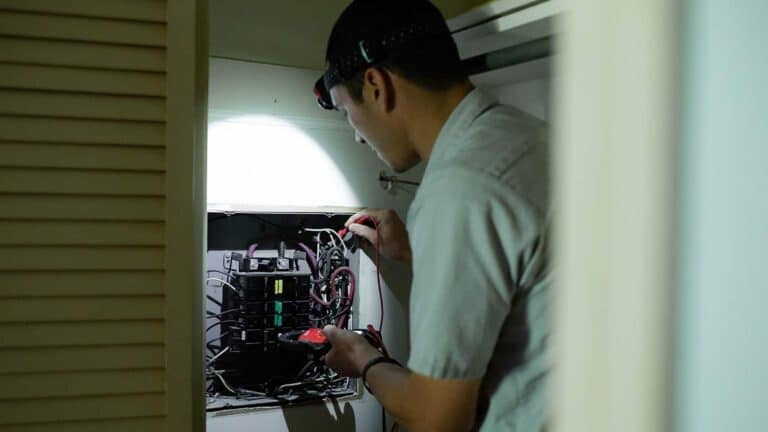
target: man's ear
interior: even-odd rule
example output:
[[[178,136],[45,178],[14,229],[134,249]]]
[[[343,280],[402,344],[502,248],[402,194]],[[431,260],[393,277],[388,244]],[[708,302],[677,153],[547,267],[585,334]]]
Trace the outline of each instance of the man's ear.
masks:
[[[385,113],[389,113],[394,109],[396,100],[396,94],[392,78],[391,73],[385,69],[376,67],[371,67],[366,70],[364,74],[364,81],[365,97],[375,105],[381,108]]]

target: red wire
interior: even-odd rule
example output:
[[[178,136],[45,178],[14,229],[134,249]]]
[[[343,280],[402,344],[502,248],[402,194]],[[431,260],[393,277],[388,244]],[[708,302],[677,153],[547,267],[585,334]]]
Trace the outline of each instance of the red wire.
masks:
[[[336,295],[336,285],[335,279],[340,273],[345,272],[349,274],[350,282],[349,286],[348,299],[345,307],[350,308],[352,306],[354,299],[356,287],[356,280],[353,271],[348,267],[338,267],[330,277],[331,294],[334,298]],[[348,317],[347,312],[338,319],[338,328],[345,328],[346,321]]]
[[[384,316],[384,305],[382,289],[381,285],[380,268],[380,259],[381,239],[378,221],[371,219],[373,221],[377,236],[376,239],[376,260],[377,282],[378,289],[380,301],[380,321],[378,329],[379,334],[381,334],[383,328]]]

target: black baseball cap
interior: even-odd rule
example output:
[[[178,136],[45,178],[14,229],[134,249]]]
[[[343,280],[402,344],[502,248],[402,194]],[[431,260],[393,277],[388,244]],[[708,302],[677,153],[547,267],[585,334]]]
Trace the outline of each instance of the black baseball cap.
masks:
[[[327,71],[316,81],[314,92],[321,108],[328,110],[334,109],[329,89],[352,78],[358,73],[387,59],[390,54],[411,43],[432,39],[451,38],[450,31],[443,16],[437,7],[427,0],[354,0],[342,13],[336,22],[329,38],[326,54]]]

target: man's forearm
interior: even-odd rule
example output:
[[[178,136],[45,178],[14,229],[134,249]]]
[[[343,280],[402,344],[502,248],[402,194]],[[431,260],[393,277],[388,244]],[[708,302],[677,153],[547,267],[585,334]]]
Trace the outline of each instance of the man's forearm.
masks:
[[[368,372],[366,381],[377,399],[391,415],[406,425],[411,426],[418,418],[419,407],[412,403],[408,402],[411,393],[409,387],[411,374],[409,370],[392,364],[382,363],[372,367]]]
[[[409,370],[389,363],[376,363],[367,370],[366,378],[369,386],[378,400],[391,414],[412,431],[438,431],[442,432],[467,431],[472,427],[480,383],[480,379],[449,380],[420,375]],[[360,335],[331,326],[326,326],[323,331],[333,346],[326,356],[326,363],[342,375],[360,377],[365,371],[365,365],[383,355]]]
[[[415,374],[407,369],[386,363],[373,366],[368,372],[367,379],[369,386],[380,403],[397,419],[413,432],[426,431],[437,431],[446,432],[470,430],[474,422],[475,408],[480,384],[480,380],[435,380]]]

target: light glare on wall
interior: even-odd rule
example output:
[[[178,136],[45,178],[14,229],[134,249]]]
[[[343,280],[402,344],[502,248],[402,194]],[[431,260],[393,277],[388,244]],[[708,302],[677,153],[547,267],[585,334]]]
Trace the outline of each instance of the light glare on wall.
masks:
[[[292,123],[279,118],[268,116],[248,116],[226,119],[210,124],[208,132],[208,206],[210,210],[229,211],[242,211],[292,207],[359,207],[360,203],[341,170],[317,142]]]

